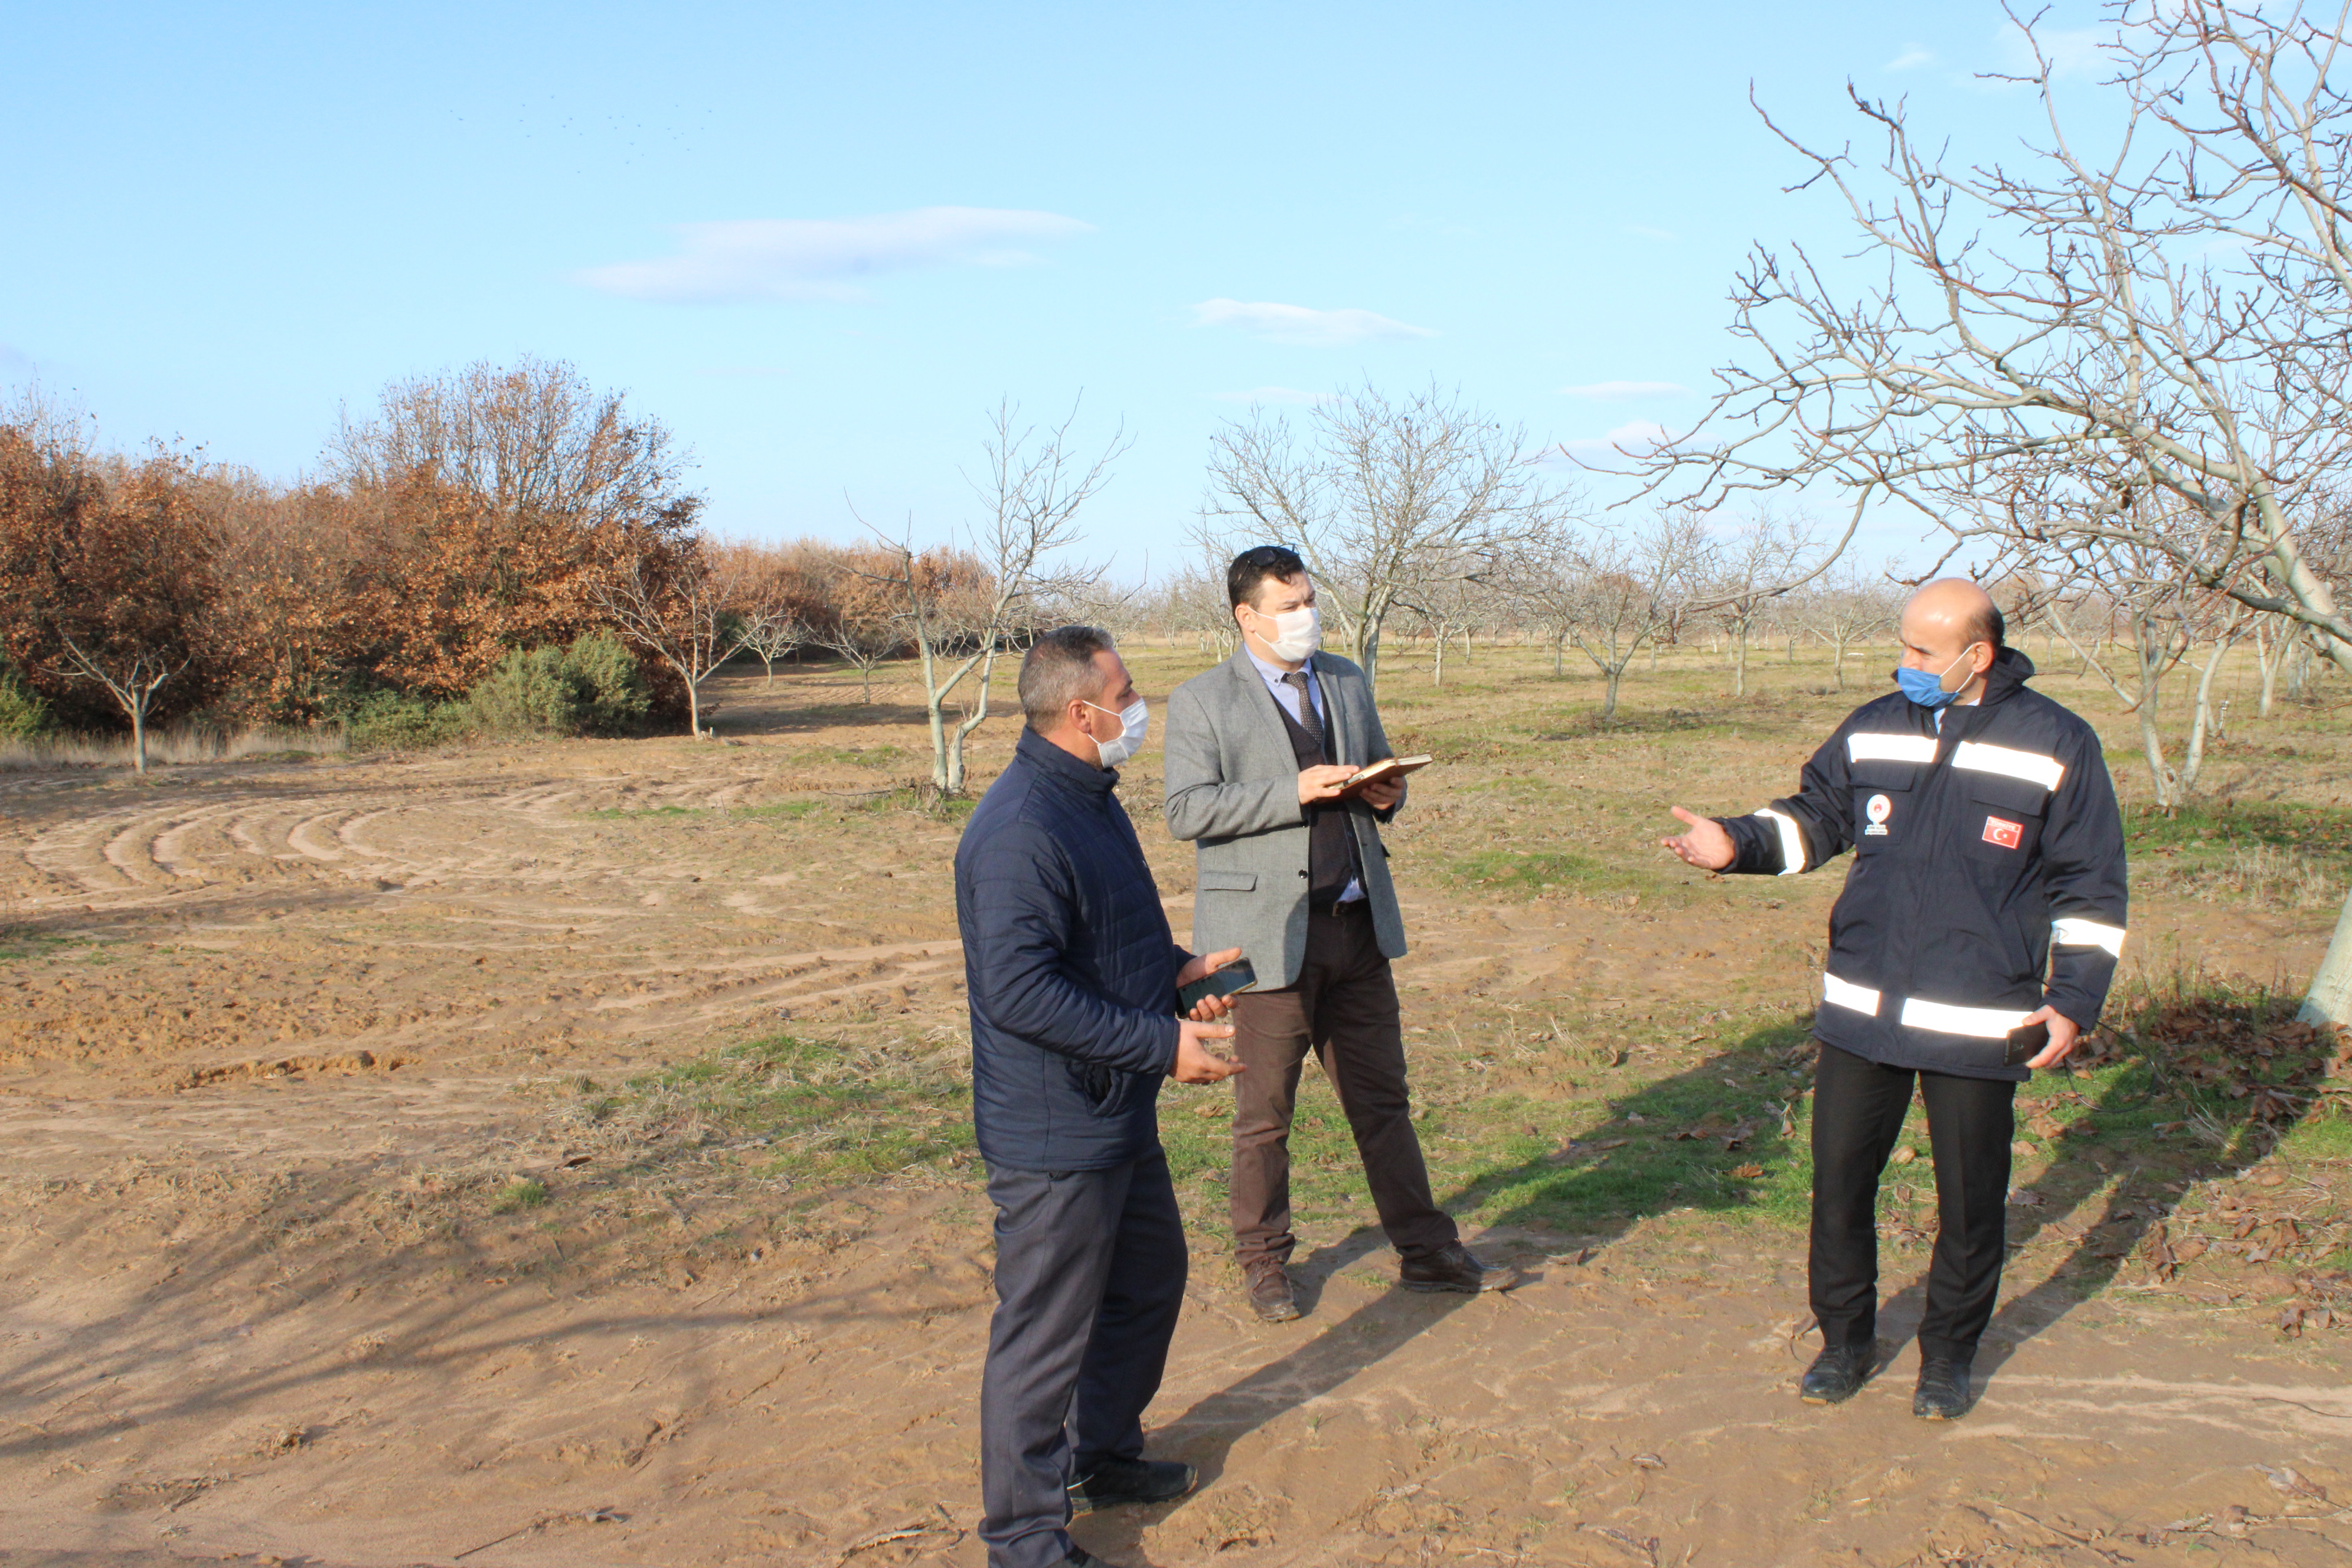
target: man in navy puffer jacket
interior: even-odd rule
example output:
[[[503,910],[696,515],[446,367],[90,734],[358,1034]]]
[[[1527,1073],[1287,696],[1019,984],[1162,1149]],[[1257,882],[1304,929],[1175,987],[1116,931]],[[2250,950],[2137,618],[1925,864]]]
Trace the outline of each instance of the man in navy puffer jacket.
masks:
[[[1240,1069],[1202,1044],[1231,1034],[1223,998],[1210,998],[1180,1020],[1176,990],[1239,956],[1239,948],[1197,959],[1175,943],[1132,824],[1115,796],[1116,766],[1141,743],[1149,715],[1107,633],[1074,626],[1042,636],[1024,659],[1018,687],[1027,722],[1012,762],[972,814],[956,854],[956,887],[973,1040],[974,1118],[995,1215],[997,1296],[982,1394],[982,1531],[992,1568],[1049,1568],[1096,1563],[1066,1532],[1072,1512],[1179,1498],[1195,1484],[1191,1466],[1142,1458],[1141,1415],[1160,1384],[1186,1279],[1186,1247],[1155,1114],[1160,1079],[1213,1083]]]

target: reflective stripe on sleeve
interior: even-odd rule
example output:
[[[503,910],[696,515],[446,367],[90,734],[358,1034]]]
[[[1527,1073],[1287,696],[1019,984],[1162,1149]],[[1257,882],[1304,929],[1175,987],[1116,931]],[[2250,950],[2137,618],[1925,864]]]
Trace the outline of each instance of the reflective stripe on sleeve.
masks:
[[[1906,1026],[1981,1038],[2002,1038],[2031,1015],[2016,1010],[1965,1007],[1910,998],[1903,1003],[1899,1021]]]
[[[2046,790],[2056,791],[2065,773],[2065,766],[2052,756],[1994,745],[1962,741],[1956,749],[1951,764],[1954,768],[1991,773],[2038,784]]]
[[[2081,917],[2069,916],[2056,918],[2053,923],[2054,942],[2060,945],[2084,945],[2100,947],[2118,959],[2126,933],[2126,929]]]
[[[1850,763],[1876,759],[1921,763],[1933,763],[1938,742],[1937,737],[1905,733],[1850,732],[1847,738]]]
[[[1875,1016],[1878,1009],[1881,994],[1878,990],[1853,984],[1824,972],[1822,978],[1825,1003]]]
[[[1783,867],[1779,875],[1796,875],[1806,869],[1806,849],[1803,835],[1793,818],[1767,807],[1759,809],[1752,815],[1770,820],[1777,826],[1783,858]]]

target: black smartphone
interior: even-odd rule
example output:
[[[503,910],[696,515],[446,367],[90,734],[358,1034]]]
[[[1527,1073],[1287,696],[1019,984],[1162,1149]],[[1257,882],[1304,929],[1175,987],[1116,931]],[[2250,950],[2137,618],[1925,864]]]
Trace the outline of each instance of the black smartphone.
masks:
[[[2006,1037],[2004,1066],[2022,1067],[2046,1048],[2049,1043],[2050,1031],[2046,1023],[2037,1023],[2009,1031]]]
[[[1229,995],[1250,990],[1257,984],[1257,977],[1249,961],[1243,957],[1196,981],[1179,989],[1179,1016],[1189,1017],[1193,1008],[1205,998],[1215,995]]]

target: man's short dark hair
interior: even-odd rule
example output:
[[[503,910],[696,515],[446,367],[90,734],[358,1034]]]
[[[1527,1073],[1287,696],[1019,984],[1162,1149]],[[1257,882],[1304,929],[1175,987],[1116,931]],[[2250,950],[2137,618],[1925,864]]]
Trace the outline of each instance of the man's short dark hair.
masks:
[[[1101,693],[1105,678],[1093,663],[1097,654],[1115,651],[1115,642],[1108,632],[1094,626],[1071,625],[1040,634],[1023,658],[1016,689],[1028,727],[1043,733],[1059,724],[1071,700],[1092,700]]]
[[[1263,545],[1245,550],[1234,557],[1228,569],[1229,603],[1234,607],[1252,604],[1264,582],[1270,579],[1286,582],[1307,574],[1306,564],[1295,552],[1281,545]]]
[[[1969,643],[1988,642],[1997,652],[2005,647],[2005,617],[1997,604],[1988,603],[1984,611],[1967,629]]]

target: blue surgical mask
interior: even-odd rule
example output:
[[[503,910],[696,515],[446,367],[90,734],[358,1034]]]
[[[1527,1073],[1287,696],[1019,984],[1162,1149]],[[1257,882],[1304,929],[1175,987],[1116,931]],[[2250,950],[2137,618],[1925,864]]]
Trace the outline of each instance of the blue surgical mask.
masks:
[[[1895,674],[1903,693],[1912,703],[1933,710],[1950,703],[1958,697],[1959,691],[1944,689],[1942,682],[1945,677],[1967,659],[1973,643],[1940,674],[1899,666]]]

